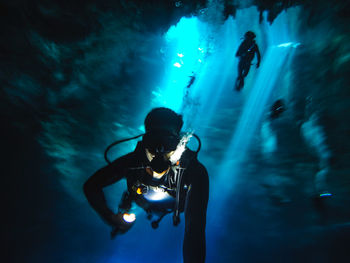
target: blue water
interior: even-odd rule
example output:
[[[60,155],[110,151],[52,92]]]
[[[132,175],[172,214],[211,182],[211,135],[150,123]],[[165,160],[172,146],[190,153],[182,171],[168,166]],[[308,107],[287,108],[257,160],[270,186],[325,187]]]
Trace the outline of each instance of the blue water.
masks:
[[[142,119],[151,108],[161,106],[168,107],[184,115],[185,124],[184,129],[193,131],[202,138],[203,149],[199,156],[200,161],[207,167],[210,177],[210,201],[208,209],[207,230],[207,262],[228,262],[224,260],[234,258],[226,244],[235,244],[245,239],[234,232],[232,224],[240,217],[236,201],[231,198],[239,185],[240,177],[244,175],[245,166],[251,147],[257,147],[254,142],[261,126],[261,122],[266,116],[269,104],[281,94],[287,93],[286,88],[282,83],[281,76],[285,75],[293,55],[293,51],[299,44],[293,33],[290,18],[295,10],[280,14],[271,26],[265,22],[258,24],[258,13],[255,8],[238,10],[236,19],[230,18],[221,25],[211,24],[196,17],[182,18],[177,25],[172,26],[163,37],[163,42],[157,48],[161,49],[165,63],[164,75],[160,78],[160,82],[151,91],[151,99],[146,108],[140,109],[138,119]],[[164,218],[157,231],[153,230],[142,211],[138,211],[135,225],[129,232],[113,241],[106,240],[101,249],[99,262],[182,262],[183,219],[179,227],[173,227],[170,215]],[[237,74],[237,61],[235,54],[244,34],[248,30],[255,31],[262,58],[259,70],[255,68],[256,60],[254,60],[244,88],[241,92],[232,91]],[[109,187],[106,192],[109,202],[118,202],[125,182],[121,182],[114,186]],[[105,235],[109,229],[101,222],[93,220]],[[133,143],[125,145],[123,151],[127,152],[134,147]],[[191,87],[186,88],[193,75],[195,79]],[[96,217],[92,210],[88,217]]]

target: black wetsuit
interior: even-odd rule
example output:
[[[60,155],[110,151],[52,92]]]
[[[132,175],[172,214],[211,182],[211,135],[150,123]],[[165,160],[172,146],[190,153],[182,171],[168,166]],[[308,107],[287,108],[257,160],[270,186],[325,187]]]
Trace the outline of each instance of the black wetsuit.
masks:
[[[195,157],[195,153],[187,149],[183,154],[180,162],[185,163],[186,167],[183,174],[183,185],[187,187],[182,198],[184,204],[180,205],[185,214],[185,232],[183,246],[183,258],[185,263],[189,263],[196,262],[201,263],[205,261],[205,249],[206,251],[205,236],[206,214],[209,191],[209,181],[207,172],[205,168]],[[154,179],[144,171],[140,175],[140,167],[145,167],[148,161],[145,154],[145,150],[141,142],[139,142],[134,152],[128,154],[119,158],[109,165],[99,170],[92,176],[87,181],[84,185],[84,192],[90,204],[104,220],[108,223],[111,217],[114,213],[107,205],[103,190],[104,187],[117,182],[123,178],[127,178],[128,187],[129,191],[136,181],[141,180],[143,184],[154,184],[158,181]],[[142,205],[142,200],[138,200],[138,204],[146,210],[144,205]],[[164,180],[159,180],[159,184],[165,185]]]
[[[238,74],[238,78],[244,78],[248,75],[251,65],[252,60],[254,59],[255,53],[257,54],[258,66],[260,63],[260,58],[261,60],[259,49],[255,41],[253,40],[245,39],[241,44],[239,47],[238,51],[236,53],[236,57],[239,57]]]

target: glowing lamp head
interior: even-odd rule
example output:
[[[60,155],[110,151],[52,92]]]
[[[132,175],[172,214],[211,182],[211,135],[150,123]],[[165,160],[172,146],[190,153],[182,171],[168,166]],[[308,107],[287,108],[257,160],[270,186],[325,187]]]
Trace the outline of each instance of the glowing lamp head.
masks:
[[[136,191],[137,194],[140,195],[143,193],[141,188],[139,186]]]
[[[128,223],[133,223],[136,219],[136,215],[132,213],[128,214],[129,213],[124,213],[123,216],[123,220]]]

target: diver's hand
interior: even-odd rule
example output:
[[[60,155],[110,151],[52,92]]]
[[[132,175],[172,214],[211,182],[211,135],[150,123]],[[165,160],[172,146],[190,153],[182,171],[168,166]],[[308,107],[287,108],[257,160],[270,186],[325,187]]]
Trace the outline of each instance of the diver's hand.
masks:
[[[105,218],[106,223],[112,227],[112,229],[110,235],[111,239],[113,239],[119,234],[125,232],[123,229],[123,225],[121,219],[122,221],[122,214],[120,213],[116,213],[118,214],[113,214]]]
[[[121,212],[116,214],[112,214],[104,218],[105,222],[112,227],[116,227],[121,224],[122,216]]]
[[[117,234],[123,234],[125,233],[132,227],[133,223],[129,223],[124,220],[123,217],[123,213],[118,213],[109,216],[108,220],[105,221],[112,227],[111,236],[112,240]]]

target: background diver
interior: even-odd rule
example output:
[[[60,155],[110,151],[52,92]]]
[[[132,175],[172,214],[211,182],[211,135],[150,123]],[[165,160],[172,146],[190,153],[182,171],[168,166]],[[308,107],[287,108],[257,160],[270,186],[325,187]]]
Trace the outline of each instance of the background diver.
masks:
[[[195,74],[194,73],[193,71],[190,77],[190,79],[186,87],[188,89],[192,86],[196,78]]]
[[[257,63],[256,65],[257,69],[260,65],[260,62],[261,58],[258,46],[254,40],[256,36],[254,32],[250,31],[247,31],[244,36],[244,40],[243,41],[240,45],[236,53],[236,57],[240,58],[239,59],[238,70],[238,76],[235,84],[235,88],[238,92],[239,91],[243,88],[244,84],[244,78],[248,75],[251,65],[252,60],[254,59],[255,54],[256,52],[257,58]]]
[[[195,75],[193,71],[190,77],[190,79],[186,87],[186,91],[184,96],[183,99],[185,103],[188,98],[189,94],[189,90],[195,81],[196,80],[196,76]]]
[[[205,261],[205,236],[206,214],[209,191],[209,181],[206,169],[197,159],[197,154],[200,148],[200,139],[193,134],[198,140],[199,146],[196,152],[189,150],[185,145],[191,135],[181,136],[180,131],[183,125],[182,116],[167,108],[154,108],[147,116],[144,122],[146,133],[132,138],[119,141],[106,148],[105,157],[110,164],[99,170],[88,179],[84,185],[84,192],[90,204],[103,220],[113,228],[112,235],[126,233],[134,223],[135,217],[131,210],[134,203],[144,209],[148,215],[148,220],[157,215],[158,219],[152,222],[152,227],[157,228],[160,221],[166,214],[173,213],[173,225],[179,224],[181,211],[185,213],[185,229],[183,245],[183,258],[185,263],[196,262],[200,263]],[[116,215],[108,206],[103,192],[103,188],[118,181],[125,177],[127,181],[127,189],[124,193]],[[107,157],[108,150],[117,143],[137,138],[143,136],[141,141],[139,141],[134,151],[121,157],[110,163]]]

